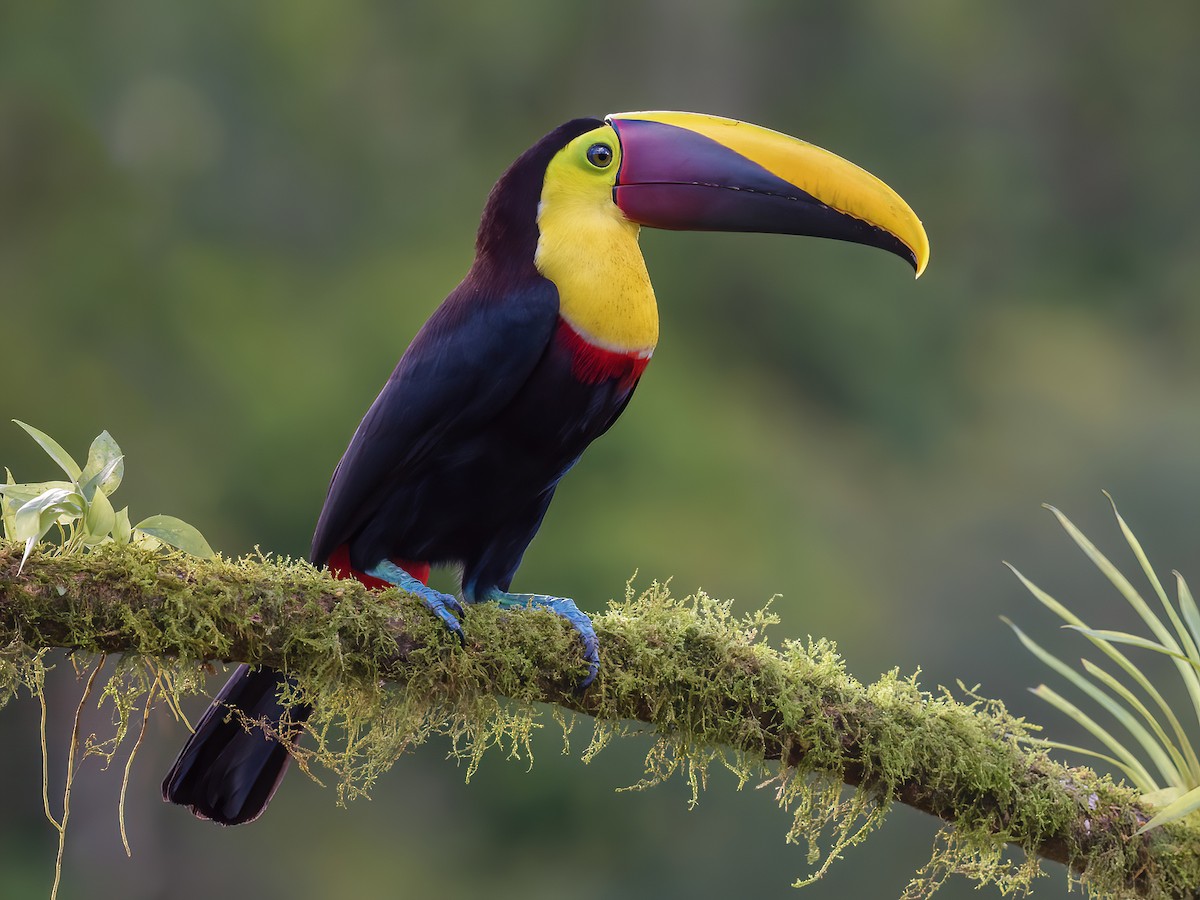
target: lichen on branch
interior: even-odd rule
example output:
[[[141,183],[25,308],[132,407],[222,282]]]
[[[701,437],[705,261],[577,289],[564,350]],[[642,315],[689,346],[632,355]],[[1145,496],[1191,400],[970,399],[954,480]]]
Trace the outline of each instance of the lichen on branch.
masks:
[[[1200,830],[1179,822],[1136,836],[1148,817],[1135,792],[1085,768],[1068,768],[1023,742],[1031,729],[996,702],[927,692],[894,671],[865,686],[850,675],[831,643],[817,639],[771,647],[762,634],[775,618],[765,610],[738,618],[728,605],[700,594],[680,601],[658,583],[636,597],[632,592],[593,618],[603,654],[600,676],[584,694],[574,690],[586,670],[574,631],[550,613],[473,607],[467,612],[465,649],[414,599],[394,590],[376,593],[297,562],[261,557],[208,560],[109,544],[80,555],[37,549],[19,572],[22,546],[0,542],[0,704],[22,689],[36,691],[30,661],[45,647],[67,647],[81,653],[124,653],[127,669],[151,660],[163,697],[199,684],[205,660],[236,660],[279,667],[296,676],[297,691],[317,707],[299,762],[310,774],[329,769],[343,801],[361,794],[407,749],[436,733],[448,733],[471,771],[488,748],[525,756],[539,713],[534,703],[550,703],[568,731],[578,712],[595,718],[586,758],[640,721],[655,732],[641,787],[681,772],[699,790],[712,763],[724,764],[745,783],[773,783],[778,801],[795,813],[789,839],[809,842],[813,875],[875,827],[894,801],[905,803],[946,820],[931,859],[909,887],[913,895],[928,894],[953,871],[1006,888],[1025,884],[1038,872],[1037,857],[1063,862],[1094,896],[1190,897],[1200,885]],[[123,717],[138,713],[124,688]]]

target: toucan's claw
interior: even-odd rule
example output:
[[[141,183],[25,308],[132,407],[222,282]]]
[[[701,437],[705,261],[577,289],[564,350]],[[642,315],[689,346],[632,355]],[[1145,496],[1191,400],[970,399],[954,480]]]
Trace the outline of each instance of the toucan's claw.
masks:
[[[592,622],[589,616],[578,608],[572,599],[535,594],[515,594],[494,590],[484,596],[487,601],[496,603],[503,608],[539,608],[548,610],[567,620],[577,632],[583,645],[584,656],[588,669],[588,674],[579,684],[577,689],[581,692],[587,689],[596,678],[599,668],[599,642]]]
[[[465,636],[460,622],[454,613],[462,614],[462,608],[454,598],[449,595],[441,594],[431,591],[434,596],[422,596],[421,598],[425,604],[433,613],[439,617],[450,631],[456,634],[459,640],[460,646],[465,646],[466,642]]]
[[[432,589],[390,560],[384,560],[365,573],[369,575],[394,585],[419,597],[426,606],[458,637],[460,644],[465,646],[465,636],[459,619],[464,615],[464,608],[455,597]]]
[[[438,594],[442,598],[443,610],[453,614],[456,619],[460,619],[465,615],[464,607],[454,595],[444,594]],[[438,613],[440,617],[443,613]],[[431,591],[430,593],[439,593]]]

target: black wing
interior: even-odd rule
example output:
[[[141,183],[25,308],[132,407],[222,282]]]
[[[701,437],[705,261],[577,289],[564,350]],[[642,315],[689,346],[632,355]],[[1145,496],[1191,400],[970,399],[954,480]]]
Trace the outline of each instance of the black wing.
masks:
[[[338,546],[348,541],[376,511],[397,485],[407,479],[431,450],[453,434],[478,428],[502,411],[527,380],[551,342],[557,321],[559,302],[555,286],[543,277],[525,282],[519,290],[491,291],[480,288],[469,275],[422,327],[361,422],[334,473],[314,535],[310,560],[321,566]]]

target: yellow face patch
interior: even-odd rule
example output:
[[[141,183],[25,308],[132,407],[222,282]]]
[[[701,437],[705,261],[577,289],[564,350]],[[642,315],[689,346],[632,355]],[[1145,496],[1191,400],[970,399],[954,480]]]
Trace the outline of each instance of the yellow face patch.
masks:
[[[545,175],[538,213],[539,240],[534,261],[538,271],[557,286],[560,300],[560,315],[588,340],[604,348],[620,352],[652,351],[658,339],[658,315],[654,294],[638,243],[639,227],[626,219],[611,199],[620,161],[620,145],[613,127],[605,125],[576,138],[551,159]]]

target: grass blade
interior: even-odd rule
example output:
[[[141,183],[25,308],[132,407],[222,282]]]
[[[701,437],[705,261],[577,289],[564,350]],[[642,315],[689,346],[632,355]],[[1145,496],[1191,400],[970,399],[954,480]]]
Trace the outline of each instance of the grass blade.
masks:
[[[1005,620],[1028,651],[1087,695],[1110,714],[1135,738],[1168,783],[1176,783],[1178,771],[1165,750],[1146,729],[1127,709],[1073,668],[1060,660],[1038,644],[1011,621]],[[1147,781],[1138,784],[1141,788],[1144,784],[1157,785],[1129,750],[1089,718],[1090,726],[1079,718],[1083,713],[1071,704],[1072,713],[1061,706],[1058,707],[1095,734],[1103,733],[1105,742],[1127,765],[1132,764],[1146,774]],[[1039,691],[1051,690],[1043,685],[1033,692],[1046,699]]]
[[[1132,661],[1109,641],[1087,634],[1092,630],[1076,615],[1025,577],[1010,564],[1010,569],[1040,602],[1082,633],[1131,677],[1136,684],[1151,698],[1164,715],[1176,737],[1177,742],[1189,763],[1188,770],[1196,782],[1200,782],[1200,764],[1182,726],[1174,712],[1158,690]]]
[[[1144,573],[1158,597],[1179,638],[1185,661],[1198,658],[1196,643],[1178,615],[1148,559],[1140,543],[1119,512],[1112,497],[1106,493],[1119,526]],[[1194,666],[1190,669],[1176,663],[1181,678],[1184,682],[1189,694],[1196,716],[1200,720],[1200,676]]]
[[[1051,506],[1046,506],[1052,512],[1072,539],[1121,594],[1163,644],[1178,651],[1179,647],[1166,627],[1133,586],[1109,559],[1060,511]]]
[[[1169,723],[1178,743],[1188,756],[1189,770],[1193,770],[1192,765],[1195,754],[1180,721],[1158,690],[1133,662],[1109,642],[1087,634],[1087,623],[1023,575],[1012,565],[1005,563],[1012,572],[1040,603],[1083,634],[1107,656],[1125,671],[1163,713]]]
[[[1080,709],[1044,684],[1031,691],[1037,696],[1049,703],[1071,718],[1091,733],[1114,753],[1123,764],[1122,769],[1128,772],[1137,788],[1145,793],[1158,789],[1158,785],[1149,773],[1127,748]]]
[[[1181,574],[1177,571],[1173,571],[1177,584],[1180,608],[1184,618],[1195,640],[1200,643],[1200,612],[1186,582]]]
[[[1192,656],[1196,656],[1196,644],[1180,619],[1140,543],[1119,512],[1111,495],[1104,493],[1112,506],[1113,513],[1126,540],[1138,561],[1144,574],[1154,590],[1178,634],[1185,652]]]
[[[1199,666],[1200,662],[1192,660],[1183,653],[1176,650],[1172,650],[1152,640],[1124,632],[1111,630],[1095,629],[1080,626],[1071,625],[1063,627],[1077,632],[1091,639],[1132,646],[1151,651],[1186,662],[1194,666]]]
[[[1019,579],[1029,592],[1045,606],[1069,624],[1086,627],[1085,623],[1066,607],[1032,582],[1010,563],[1005,562],[1004,565]]]
[[[1173,709],[1154,685],[1137,666],[1107,640],[1088,633],[1092,629],[1076,628],[1090,641],[1118,664],[1151,699],[1162,712],[1176,737],[1178,744],[1188,762],[1187,775],[1191,783],[1200,783],[1200,763],[1197,759],[1194,749]]]
[[[1163,772],[1165,778],[1174,786],[1184,787],[1188,784],[1187,775],[1189,770],[1181,752],[1170,739],[1158,721],[1140,700],[1114,676],[1086,659],[1080,660],[1088,674],[1122,698],[1126,704],[1137,712],[1146,722],[1154,732],[1158,745],[1167,751],[1171,757],[1173,772]]]

